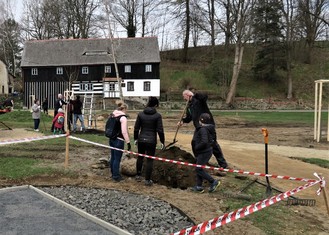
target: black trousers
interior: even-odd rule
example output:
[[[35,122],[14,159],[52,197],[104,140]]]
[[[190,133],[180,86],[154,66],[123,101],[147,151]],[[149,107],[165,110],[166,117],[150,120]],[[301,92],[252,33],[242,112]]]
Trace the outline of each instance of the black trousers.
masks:
[[[213,148],[213,153],[217,161],[219,166],[223,168],[227,168],[228,165],[225,159],[222,151],[220,146],[217,141],[217,139],[214,143]]]
[[[142,143],[138,142],[138,153],[143,154],[149,155],[150,156],[155,156],[156,144],[146,143]],[[150,180],[151,178],[153,167],[153,159],[147,158],[146,160],[145,179],[146,180]],[[137,171],[137,175],[142,176],[143,164],[144,157],[139,155],[137,159],[136,166]]]
[[[204,179],[208,181],[211,184],[215,181],[214,178],[209,175],[203,168],[197,167],[195,168],[196,176],[196,185],[198,186],[202,186],[203,180]],[[207,165],[212,155],[212,152],[210,151],[207,152],[194,155],[196,156],[196,164],[201,165]]]

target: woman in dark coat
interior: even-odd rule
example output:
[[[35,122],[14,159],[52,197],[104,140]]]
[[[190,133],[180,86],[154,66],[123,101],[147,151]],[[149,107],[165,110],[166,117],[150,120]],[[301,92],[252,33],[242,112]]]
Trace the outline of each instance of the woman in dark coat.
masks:
[[[156,146],[157,142],[157,133],[162,144],[162,148],[164,148],[165,138],[164,134],[162,118],[161,114],[157,112],[156,107],[158,107],[159,103],[158,99],[155,97],[150,97],[146,107],[143,111],[138,114],[135,124],[134,129],[134,138],[135,142],[138,146],[138,153],[153,156],[155,155]],[[154,183],[151,178],[153,167],[153,159],[147,158],[146,162],[145,177],[145,185],[150,186]],[[141,181],[142,170],[144,157],[139,155],[136,164],[137,173],[136,180]]]

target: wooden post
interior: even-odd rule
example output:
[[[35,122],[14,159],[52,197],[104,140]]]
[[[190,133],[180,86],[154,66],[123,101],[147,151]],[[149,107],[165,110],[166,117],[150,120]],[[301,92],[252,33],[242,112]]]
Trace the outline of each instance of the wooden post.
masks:
[[[326,193],[326,190],[324,186],[323,190],[323,194],[326,206],[328,217],[329,215],[329,208],[328,201]]]
[[[327,141],[329,141],[329,98],[328,100],[328,116],[327,129]],[[329,93],[328,92],[328,94],[329,94]]]
[[[329,215],[329,207],[328,200],[326,192],[326,188],[324,186],[322,189],[322,192],[324,199],[327,211],[328,217]],[[322,173],[317,174],[321,177],[322,177]]]
[[[69,156],[69,133],[70,135],[69,130],[67,130],[66,141],[66,146],[65,157],[65,161],[64,166],[66,170],[68,166]]]
[[[318,109],[317,111],[318,107],[317,109],[318,105],[318,83],[319,82],[315,81],[315,98],[314,113],[314,140],[317,140],[317,115],[318,113],[317,114]]]
[[[329,84],[329,80],[316,80],[315,83],[315,96],[314,115],[314,140],[317,140],[315,141],[320,142],[321,136],[321,124],[322,104],[322,98],[323,88],[323,84]],[[328,115],[327,132],[327,141],[329,141],[329,117]],[[329,109],[329,104],[328,106],[328,111]]]
[[[319,97],[318,112],[317,131],[317,142],[320,142],[321,132],[321,121],[322,105],[322,96],[323,84],[320,80],[319,87],[320,85],[319,90]]]

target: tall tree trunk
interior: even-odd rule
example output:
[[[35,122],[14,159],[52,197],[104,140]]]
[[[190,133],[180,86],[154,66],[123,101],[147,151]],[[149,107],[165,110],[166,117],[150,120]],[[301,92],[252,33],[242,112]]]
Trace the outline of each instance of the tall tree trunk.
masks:
[[[236,43],[235,49],[235,53],[234,62],[232,79],[230,85],[229,91],[226,98],[226,105],[231,106],[233,103],[235,97],[236,91],[236,87],[239,74],[241,68],[242,58],[243,58],[244,46],[240,43]]]
[[[188,59],[188,47],[189,43],[190,25],[190,0],[186,0],[186,26],[185,33],[184,46],[183,50],[182,61],[183,63],[187,63]]]

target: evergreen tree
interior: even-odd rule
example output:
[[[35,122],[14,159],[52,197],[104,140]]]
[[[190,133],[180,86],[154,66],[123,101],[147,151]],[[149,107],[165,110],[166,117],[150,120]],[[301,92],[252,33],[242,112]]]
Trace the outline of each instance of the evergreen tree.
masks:
[[[256,55],[256,59],[255,64],[253,68],[256,78],[272,82],[278,79],[277,73],[278,69],[284,69],[286,64],[285,59],[285,47],[283,41],[284,35],[283,37],[282,31],[283,27],[281,17],[282,19],[282,13],[281,11],[282,7],[280,1],[274,0],[259,0],[254,10],[254,20],[253,24],[254,36],[255,36],[254,40],[258,48]]]

